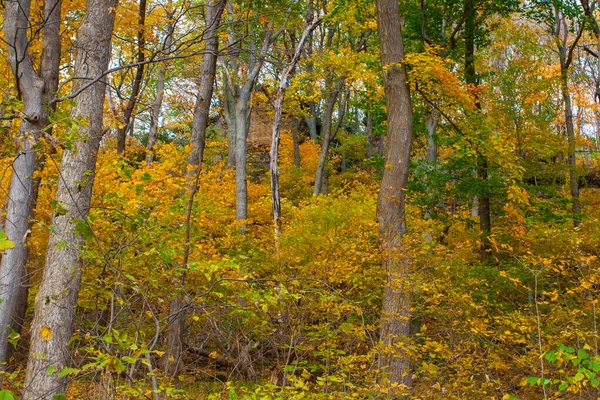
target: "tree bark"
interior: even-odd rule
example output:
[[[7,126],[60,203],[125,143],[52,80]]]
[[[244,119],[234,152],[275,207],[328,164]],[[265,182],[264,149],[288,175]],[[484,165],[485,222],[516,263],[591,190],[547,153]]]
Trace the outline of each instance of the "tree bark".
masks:
[[[42,281],[35,302],[34,316],[31,331],[31,339],[23,400],[50,399],[56,394],[65,393],[67,380],[56,373],[69,363],[70,356],[68,344],[72,334],[74,317],[80,285],[83,260],[81,254],[84,241],[83,233],[89,229],[87,219],[89,210],[97,155],[102,134],[102,116],[106,85],[104,81],[99,81],[77,96],[77,104],[71,111],[72,120],[83,120],[87,122],[78,127],[78,139],[75,143],[73,152],[65,149],[59,171],[59,180],[56,197],[57,208],[54,213]],[[110,56],[110,45],[117,0],[87,0],[85,13],[77,35],[78,50],[75,62],[74,76],[82,78],[74,80],[73,89],[74,94],[91,79],[98,77],[107,69]],[[52,374],[48,373],[49,366],[56,366],[57,372]]]
[[[385,149],[386,162],[380,188],[377,211],[386,278],[382,303],[380,365],[382,373],[381,381],[384,386],[390,388],[388,397],[395,398],[398,394],[394,384],[410,388],[412,383],[409,361],[405,349],[406,339],[410,334],[410,308],[412,293],[410,281],[411,261],[403,250],[402,238],[407,232],[404,206],[412,140],[412,128],[413,120],[410,95],[405,68],[403,64],[404,52],[401,30],[402,25],[397,0],[377,0],[376,4],[381,58],[388,119],[386,144]]]
[[[130,129],[133,130],[131,121],[134,109],[140,92],[145,66],[144,62],[145,60],[145,32],[146,0],[140,0],[139,5],[138,28],[137,38],[138,48],[137,63],[140,63],[137,68],[132,86],[132,90],[127,102],[122,121],[122,125],[117,130],[117,152],[120,154],[124,153],[126,145],[126,139],[127,133]]]
[[[481,232],[480,258],[483,262],[489,255],[489,237],[491,230],[490,197],[488,191],[488,162],[484,154],[478,151],[477,162],[477,175],[483,189],[478,194],[478,204],[479,228]],[[465,0],[465,29],[464,33],[465,49],[465,64],[464,75],[466,83],[474,87],[478,85],[475,67],[475,25],[476,13],[475,2],[478,0]],[[478,110],[481,110],[481,104],[476,97],[475,103]]]
[[[221,22],[221,18],[226,2],[225,0],[210,1],[207,5],[205,27],[205,53],[201,68],[200,85],[194,110],[191,138],[191,144],[192,148],[188,157],[187,186],[189,193],[188,209],[186,219],[185,245],[184,258],[182,267],[184,271],[180,279],[179,288],[180,293],[187,279],[187,271],[189,258],[190,236],[193,201],[198,189],[198,180],[204,152],[207,125],[214,85],[218,52],[218,40],[217,31]],[[185,323],[186,317],[185,300],[179,292],[170,303],[170,324],[167,336],[167,343],[162,360],[162,368],[166,376],[176,376],[183,366],[183,340],[185,332]]]
[[[573,59],[573,52],[583,32],[583,26],[579,27],[579,31],[570,45],[568,44],[569,32],[567,18],[558,8],[555,8],[555,26],[554,30],[555,40],[560,60],[560,76],[562,100],[564,108],[568,147],[569,180],[572,203],[572,215],[574,227],[578,227],[581,223],[581,208],[579,196],[579,177],[576,162],[576,139],[573,120],[573,111],[568,83],[568,79],[569,69]],[[589,4],[587,8],[587,1],[582,2],[583,7],[589,9]],[[594,18],[594,31],[596,31],[597,25]]]
[[[335,137],[343,121],[347,103],[349,92],[344,93],[339,105],[339,118],[334,128],[333,126],[333,113],[336,101],[342,89],[344,82],[341,77],[336,84],[335,89],[331,91],[327,97],[323,118],[321,148],[316,174],[313,194],[317,196],[322,193],[325,194],[327,191],[327,162],[329,154],[329,149],[331,142]]]
[[[242,87],[235,87],[230,83],[232,89],[235,102],[236,138],[235,160],[236,166],[236,221],[244,221],[247,219],[247,182],[246,171],[247,151],[246,147],[249,117],[249,103],[252,91],[264,62],[263,56],[282,31],[273,34],[270,30],[266,30],[264,34],[263,42],[258,55],[251,55],[248,67],[248,73]],[[240,232],[245,234],[247,225],[243,222],[240,225]]]
[[[16,80],[16,85],[24,103],[24,115],[17,140],[20,147],[14,161],[9,191],[5,208],[6,214],[4,226],[8,239],[15,242],[15,246],[5,252],[0,263],[0,291],[3,300],[0,304],[0,364],[7,362],[11,350],[8,340],[11,330],[20,331],[27,304],[28,284],[27,260],[29,253],[27,243],[27,237],[31,227],[31,219],[36,202],[39,183],[34,180],[34,173],[41,163],[35,149],[35,144],[48,124],[49,109],[48,102],[57,90],[60,55],[60,17],[61,1],[49,0],[44,3],[44,21],[42,45],[41,77],[36,74],[28,51],[29,39],[27,35],[29,24],[30,0],[7,2],[5,9],[5,38],[8,45],[10,63]]]
[[[151,107],[151,118],[147,145],[146,150],[146,165],[148,166],[154,161],[154,148],[158,135],[159,120],[164,96],[164,87],[166,75],[166,66],[165,62],[162,62],[159,68],[157,84],[157,92],[155,100]],[[168,14],[169,23],[163,47],[165,53],[168,54],[171,47],[175,25],[172,14]]]
[[[291,61],[281,74],[277,94],[274,105],[274,116],[270,154],[270,167],[271,181],[272,205],[275,237],[277,241],[281,230],[280,229],[281,210],[280,203],[279,176],[278,163],[281,124],[282,120],[284,99],[286,91],[289,85],[289,79],[296,65],[299,60],[306,41],[321,21],[320,19],[316,21],[307,20],[307,25],[299,42],[296,47],[296,49]]]
[[[203,157],[205,145],[206,133],[211,102],[213,93],[218,53],[218,42],[217,29],[219,28],[226,1],[224,0],[216,1],[212,0],[207,5],[206,26],[204,34],[205,36],[205,52],[201,67],[200,86],[198,92],[194,109],[191,137],[190,141],[192,148],[188,158],[188,166],[194,167],[188,170],[189,176],[195,176],[195,169],[200,167]]]

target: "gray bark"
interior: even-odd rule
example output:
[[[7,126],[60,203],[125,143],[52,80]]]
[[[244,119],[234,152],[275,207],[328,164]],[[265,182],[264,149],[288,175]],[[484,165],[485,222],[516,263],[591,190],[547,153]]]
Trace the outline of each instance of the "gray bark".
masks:
[[[198,92],[194,109],[191,137],[190,141],[192,148],[188,158],[188,165],[193,167],[189,172],[193,177],[196,168],[199,168],[203,158],[210,107],[213,93],[218,53],[218,41],[217,30],[220,26],[221,18],[226,3],[224,0],[218,1],[212,0],[207,5],[206,26],[204,35],[205,37],[205,52],[201,67],[200,86]]]
[[[195,106],[192,126],[191,141],[192,148],[188,157],[188,168],[187,185],[189,192],[188,208],[186,217],[185,250],[183,264],[184,272],[180,281],[181,290],[186,281],[189,254],[191,225],[193,201],[198,189],[198,180],[204,152],[207,125],[214,85],[218,52],[218,41],[217,30],[220,26],[221,18],[226,2],[225,0],[210,1],[207,5],[205,27],[205,53],[201,68],[200,85]],[[170,309],[170,324],[167,336],[167,344],[162,361],[163,372],[168,376],[176,376],[178,372],[183,366],[183,339],[185,331],[185,322],[186,316],[185,301],[182,294],[177,294],[171,302]]]
[[[259,73],[264,63],[263,56],[282,31],[273,34],[268,29],[264,34],[263,44],[258,51],[258,56],[253,54],[251,55],[247,73],[244,83],[242,87],[236,87],[229,81],[229,85],[232,89],[235,102],[236,138],[235,160],[236,166],[236,221],[243,221],[247,219],[247,186],[246,171],[247,151],[246,146],[248,129],[249,113],[249,101]],[[240,233],[246,233],[246,224],[243,223],[240,226]]]
[[[328,94],[325,107],[323,114],[323,118],[321,148],[316,174],[313,194],[317,196],[320,194],[326,194],[327,190],[327,162],[329,154],[329,149],[331,142],[335,137],[343,121],[344,115],[349,94],[349,92],[345,91],[339,104],[338,120],[335,127],[332,127],[333,123],[333,113],[336,101],[342,89],[344,82],[341,77],[336,84],[336,88]]]
[[[296,65],[299,60],[304,46],[308,38],[321,21],[320,19],[314,22],[308,20],[302,36],[297,46],[291,61],[281,74],[277,94],[274,105],[274,118],[272,134],[272,140],[270,152],[270,167],[273,217],[275,234],[276,240],[280,232],[281,209],[280,204],[279,176],[278,163],[278,154],[280,139],[280,134],[283,111],[284,96],[289,85],[289,79]]]
[[[228,131],[228,154],[227,165],[231,168],[235,167],[236,154],[235,150],[236,146],[236,119],[235,102],[233,96],[232,90],[228,84],[226,79],[224,82],[224,110],[225,118],[227,123]]]
[[[59,207],[54,213],[42,281],[36,298],[26,378],[23,396],[23,400],[50,399],[55,395],[66,391],[67,379],[58,377],[58,372],[70,361],[70,352],[68,344],[72,334],[75,310],[80,286],[82,263],[81,251],[84,243],[83,232],[88,229],[87,222],[98,150],[102,134],[102,116],[106,85],[101,79],[82,92],[76,99],[77,104],[71,111],[71,117],[75,120],[83,119],[88,123],[78,126],[79,139],[75,142],[73,151],[65,150],[59,171],[60,176],[56,197]],[[73,76],[84,78],[75,80],[73,86],[74,94],[90,80],[99,76],[107,69],[110,56],[110,45],[117,0],[88,0],[82,22],[77,35],[78,48]],[[48,374],[49,366],[56,366],[57,372]]]
[[[137,33],[138,52],[136,61],[139,63],[132,85],[132,90],[127,102],[122,120],[123,125],[117,129],[117,152],[121,153],[125,152],[127,131],[133,132],[133,128],[132,115],[140,92],[145,66],[144,62],[145,60],[145,28],[146,6],[146,0],[140,0],[139,5],[138,23],[139,29]]]
[[[15,246],[4,253],[0,265],[0,295],[2,299],[0,306],[0,363],[6,362],[11,350],[8,340],[11,330],[20,331],[26,308],[28,288],[28,275],[27,262],[28,254],[27,237],[31,227],[30,219],[37,200],[37,190],[38,186],[33,177],[35,169],[40,165],[34,146],[48,122],[48,101],[57,90],[60,55],[60,1],[46,1],[44,5],[44,22],[42,45],[41,77],[36,74],[28,50],[28,37],[30,0],[6,2],[5,11],[5,38],[9,46],[9,59],[15,78],[17,87],[24,103],[24,116],[19,130],[17,154],[14,161],[9,191],[7,198],[4,226],[8,239],[15,242]]]
[[[567,135],[568,147],[569,180],[572,203],[572,215],[574,227],[578,227],[581,223],[581,208],[579,196],[579,177],[576,162],[576,139],[573,118],[573,111],[570,92],[568,85],[568,77],[569,71],[573,58],[573,53],[574,49],[582,35],[583,29],[581,26],[575,39],[570,45],[567,43],[569,36],[569,32],[567,18],[558,8],[555,8],[555,30],[554,28],[555,40],[560,60],[560,77],[562,100],[564,108],[566,131]]]
[[[396,0],[377,0],[376,3],[380,48],[388,117],[388,129],[385,150],[386,162],[381,183],[377,210],[386,277],[386,283],[384,288],[381,323],[381,341],[380,366],[382,370],[382,382],[386,388],[390,386],[389,397],[397,399],[397,391],[390,385],[397,384],[410,387],[412,383],[409,361],[403,347],[403,341],[410,335],[410,308],[412,293],[409,281],[411,262],[403,250],[402,239],[406,232],[405,213],[404,206],[412,137],[412,113],[410,95],[405,68],[403,64],[404,52],[401,30],[402,25]]]
[[[158,135],[159,122],[164,94],[164,87],[166,75],[166,65],[163,61],[159,67],[157,86],[157,91],[155,99],[151,107],[151,117],[146,154],[146,165],[150,165],[154,159],[154,148]],[[172,20],[172,15],[169,15],[169,23],[163,47],[163,51],[168,54],[170,50],[175,26],[174,22]]]

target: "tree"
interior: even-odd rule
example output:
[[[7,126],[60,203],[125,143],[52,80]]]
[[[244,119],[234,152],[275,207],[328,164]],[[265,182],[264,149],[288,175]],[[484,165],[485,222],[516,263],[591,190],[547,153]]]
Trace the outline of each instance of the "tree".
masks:
[[[218,53],[218,40],[217,31],[221,24],[221,18],[226,4],[226,0],[209,1],[206,6],[205,29],[205,50],[199,80],[200,85],[198,91],[195,105],[190,142],[191,146],[187,164],[187,186],[189,197],[186,219],[185,247],[184,251],[183,270],[179,285],[182,291],[185,282],[189,259],[190,236],[192,212],[194,198],[198,190],[198,183],[205,145],[209,113],[212,100]],[[170,376],[175,376],[183,364],[182,358],[183,352],[183,337],[185,330],[185,323],[186,315],[184,295],[179,293],[171,300],[170,311],[170,326],[168,332],[166,351],[163,357],[163,371]]]
[[[381,58],[388,119],[388,128],[385,149],[386,164],[381,183],[377,211],[383,258],[383,265],[386,271],[386,281],[384,289],[380,334],[381,345],[380,362],[384,384],[390,388],[390,398],[398,394],[393,385],[398,384],[410,387],[412,383],[410,364],[406,352],[402,347],[410,333],[411,304],[410,277],[411,261],[403,247],[402,238],[407,232],[405,217],[405,193],[408,176],[412,138],[412,106],[405,68],[403,64],[404,50],[401,31],[402,23],[399,13],[398,3],[394,0],[377,0],[376,5]]]
[[[154,146],[158,137],[159,120],[164,96],[164,88],[166,76],[166,63],[162,62],[159,66],[159,70],[158,74],[156,96],[151,106],[151,116],[146,155],[146,164],[149,166],[154,159]],[[175,27],[174,14],[169,5],[166,10],[167,18],[167,26],[166,35],[162,46],[165,54],[169,53],[171,48]]]
[[[28,271],[26,264],[28,256],[27,238],[31,223],[30,219],[37,200],[37,186],[32,175],[40,163],[37,142],[43,137],[49,121],[50,102],[54,97],[57,90],[60,58],[60,48],[61,4],[60,0],[49,0],[44,2],[42,41],[42,58],[39,76],[36,71],[30,52],[30,38],[28,34],[31,22],[30,17],[31,2],[27,0],[7,2],[5,10],[5,39],[8,45],[10,63],[15,79],[15,83],[24,103],[24,114],[17,139],[19,146],[13,165],[4,226],[8,240],[14,242],[14,247],[4,253],[0,266],[0,290],[2,297],[0,304],[0,363],[7,361],[9,346],[8,340],[11,330],[20,331],[27,303]]]
[[[235,132],[236,197],[236,220],[244,222],[247,218],[247,178],[246,174],[247,168],[247,143],[248,124],[250,112],[250,99],[259,75],[265,61],[266,53],[282,33],[283,29],[274,30],[274,24],[267,19],[260,18],[259,22],[263,21],[259,34],[257,26],[249,26],[250,35],[249,36],[247,66],[240,66],[241,58],[240,59],[241,47],[230,52],[228,62],[225,66],[227,87],[231,92],[231,111],[235,116],[230,118],[235,120],[234,126]],[[240,231],[245,233],[247,225],[243,222],[240,226]],[[230,34],[230,43],[235,41],[233,34]],[[230,137],[232,134],[230,125]],[[258,40],[262,42],[257,45]]]
[[[301,56],[304,46],[314,30],[323,21],[320,18],[313,22],[311,13],[307,19],[305,29],[297,45],[291,60],[282,73],[279,82],[277,93],[274,104],[275,113],[273,123],[272,140],[270,154],[270,162],[271,184],[272,200],[273,218],[276,239],[279,234],[281,213],[279,183],[278,158],[281,125],[283,110],[283,105],[286,91],[289,85],[289,80],[294,69]],[[312,2],[309,0],[309,10],[311,7]]]
[[[145,34],[146,14],[147,0],[140,0],[139,5],[137,41],[137,64],[135,76],[133,80],[131,92],[126,104],[120,127],[117,130],[117,151],[122,154],[125,150],[126,144],[126,136],[131,127],[131,122],[134,110],[140,93],[145,67],[145,51],[146,45]]]
[[[103,133],[102,120],[106,83],[100,79],[77,95],[77,103],[71,111],[71,119],[77,123],[76,139],[72,150],[65,150],[61,162],[54,214],[42,281],[36,297],[24,394],[23,399],[52,399],[55,394],[65,393],[66,379],[50,371],[49,366],[59,371],[69,363],[69,340],[72,334],[75,307],[77,303],[83,264],[81,252],[85,237],[91,232],[87,220],[89,211],[98,150]],[[101,77],[108,68],[111,39],[117,4],[117,0],[88,0],[86,4],[84,17],[77,33],[78,49],[74,70],[75,81],[73,85],[73,93],[78,93],[89,81]]]

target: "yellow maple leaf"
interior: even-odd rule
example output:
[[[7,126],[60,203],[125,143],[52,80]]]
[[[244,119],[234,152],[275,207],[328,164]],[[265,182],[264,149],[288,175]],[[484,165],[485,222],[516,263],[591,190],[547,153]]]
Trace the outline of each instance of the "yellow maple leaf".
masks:
[[[44,340],[49,341],[52,336],[52,331],[50,327],[44,325],[41,329],[39,334]]]

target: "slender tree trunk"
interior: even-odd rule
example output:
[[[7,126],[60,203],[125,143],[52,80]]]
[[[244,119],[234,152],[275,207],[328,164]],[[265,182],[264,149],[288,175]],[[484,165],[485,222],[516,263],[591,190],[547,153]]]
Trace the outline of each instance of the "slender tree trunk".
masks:
[[[166,75],[166,66],[165,62],[162,62],[159,67],[156,98],[151,107],[151,117],[146,154],[146,165],[150,165],[154,159],[154,148],[158,135],[158,128],[164,94],[164,87]],[[172,15],[170,13],[168,17],[169,23],[167,30],[167,35],[164,42],[163,49],[164,47],[164,52],[168,54],[170,50],[172,42],[172,38],[175,27]]]
[[[256,55],[251,55],[248,67],[248,73],[242,87],[237,87],[233,88],[233,96],[235,100],[236,138],[235,160],[236,164],[236,221],[243,221],[247,219],[247,184],[246,169],[247,153],[246,144],[248,131],[249,117],[249,103],[252,91],[264,62],[264,58]],[[263,44],[258,52],[261,55],[265,53],[277,38],[282,31],[280,31],[274,34],[268,30],[264,34]],[[240,232],[245,234],[246,230],[246,223],[241,223],[240,228]],[[255,46],[251,45],[251,49]]]
[[[478,195],[478,206],[479,226],[482,236],[481,235],[480,257],[483,262],[489,255],[489,237],[491,230],[490,200],[487,183],[488,179],[488,162],[484,155],[479,153],[477,159],[477,175],[482,184],[483,189]],[[464,34],[465,48],[465,67],[464,74],[466,83],[474,87],[478,85],[475,67],[475,23],[476,13],[475,2],[478,0],[465,0],[465,30]],[[474,100],[479,111],[481,107],[479,100]]]
[[[190,141],[192,148],[188,158],[188,166],[194,167],[188,170],[189,176],[195,176],[195,169],[200,167],[203,157],[210,108],[213,92],[218,52],[218,41],[217,30],[220,24],[225,5],[225,0],[217,1],[212,0],[207,5],[207,10],[205,34],[205,52],[201,67],[200,86],[198,92],[194,109],[191,137]]]
[[[347,98],[347,92],[344,96],[339,107],[340,113],[338,122],[333,129],[333,114],[338,97],[343,85],[343,78],[337,81],[335,89],[331,90],[328,94],[322,119],[323,123],[321,131],[321,149],[316,174],[313,194],[316,196],[327,191],[324,187],[324,182],[328,179],[326,178],[327,170],[327,161],[329,153],[329,147],[339,128],[343,119],[343,113],[345,109]]]
[[[235,108],[236,126],[235,166],[236,170],[236,220],[242,221],[247,219],[247,181],[246,172],[247,150],[246,143],[248,128],[247,124],[249,111],[248,104],[250,96],[250,92],[242,92],[236,100]],[[239,230],[243,233],[246,233],[246,224],[242,223]]]
[[[122,154],[125,150],[127,133],[130,129],[133,130],[131,121],[134,109],[140,92],[145,66],[143,63],[145,60],[145,32],[146,0],[140,0],[139,5],[139,10],[138,23],[139,29],[137,35],[138,50],[137,63],[141,63],[137,68],[132,86],[132,90],[127,102],[122,121],[122,126],[117,129],[117,153]]]
[[[318,142],[317,116],[317,108],[315,103],[311,101],[309,104],[309,110],[310,114],[304,117],[306,123],[309,129],[309,136],[313,142]]]
[[[581,224],[581,207],[579,197],[579,176],[577,171],[576,158],[576,142],[573,119],[573,112],[570,92],[568,86],[568,70],[561,66],[561,90],[563,99],[565,118],[568,146],[568,153],[569,175],[570,190],[572,201],[572,207],[573,223],[576,228]]]
[[[236,123],[237,123],[234,96],[231,88],[226,80],[224,80],[224,112],[228,130],[228,155],[227,164],[230,168],[234,168],[236,164],[236,134],[237,130]]]
[[[205,53],[201,68],[200,85],[195,106],[192,126],[191,141],[192,148],[188,157],[187,186],[189,197],[186,221],[185,245],[184,258],[182,267],[184,271],[181,277],[179,284],[181,292],[187,279],[187,273],[189,254],[193,202],[198,189],[198,180],[205,147],[206,130],[208,123],[208,119],[213,92],[218,52],[218,41],[217,30],[220,26],[221,18],[226,2],[225,0],[208,2],[207,6],[205,26]],[[162,360],[162,368],[166,376],[176,376],[183,366],[183,346],[186,316],[185,301],[182,294],[178,293],[171,302],[170,309],[170,324],[167,337],[167,345]]]
[[[36,298],[23,400],[50,399],[55,395],[66,391],[66,378],[58,378],[58,373],[49,374],[48,369],[52,365],[59,371],[68,364],[70,358],[69,341],[72,335],[75,310],[81,281],[81,270],[83,262],[81,252],[84,242],[83,232],[89,229],[87,225],[97,154],[102,134],[102,116],[106,86],[104,82],[99,81],[83,92],[76,99],[77,105],[71,110],[71,117],[75,120],[83,119],[88,123],[78,126],[80,139],[75,142],[73,151],[65,150],[61,162],[56,199],[59,208],[54,213],[42,281]],[[117,0],[88,0],[82,22],[77,35],[78,50],[75,62],[74,76],[82,78],[74,81],[73,94],[90,80],[98,77],[107,69],[110,56],[110,45]]]
[[[321,21],[320,19],[315,22],[308,20],[302,36],[297,46],[291,61],[281,74],[277,94],[274,105],[274,118],[272,134],[272,140],[270,152],[270,168],[272,196],[272,205],[275,237],[277,241],[280,231],[280,224],[281,212],[280,201],[279,178],[278,161],[281,123],[282,119],[284,99],[286,91],[289,85],[289,79],[296,65],[299,60],[304,46],[308,38]]]
[[[29,253],[27,243],[27,239],[31,226],[31,219],[36,202],[39,183],[34,180],[34,172],[41,164],[34,147],[35,142],[48,124],[49,100],[57,90],[60,55],[60,1],[46,1],[44,5],[44,24],[42,42],[42,50],[41,77],[35,73],[28,51],[28,37],[30,4],[30,0],[22,0],[7,3],[5,9],[5,39],[9,45],[9,58],[19,92],[24,102],[24,115],[17,140],[19,147],[14,163],[6,206],[6,214],[4,226],[8,239],[14,242],[15,246],[5,252],[0,263],[0,292],[3,300],[0,304],[0,363],[7,362],[11,348],[7,340],[12,330],[20,331],[27,304],[28,282],[27,260]]]
[[[559,8],[554,7],[555,19],[554,36],[560,60],[561,74],[561,88],[562,100],[564,107],[566,134],[567,132],[568,150],[569,179],[572,202],[572,213],[574,226],[577,227],[581,224],[581,206],[579,196],[579,179],[576,162],[576,139],[573,118],[573,111],[569,86],[569,69],[573,59],[573,52],[583,33],[583,26],[579,26],[579,31],[570,45],[567,43],[570,35],[567,16],[562,13]],[[594,7],[590,7],[588,0],[582,0],[581,3],[587,16],[590,18],[600,49],[600,28],[596,20],[594,12],[596,2],[593,3]]]
[[[428,163],[433,163],[437,162],[437,144],[435,138],[435,131],[436,131],[440,116],[436,110],[431,107],[426,112],[425,119],[425,123],[427,132],[427,136],[426,157]]]
[[[388,118],[387,134],[385,152],[386,162],[381,183],[377,210],[386,278],[382,303],[380,364],[382,373],[382,383],[389,388],[389,398],[396,398],[398,394],[395,384],[411,388],[412,382],[409,361],[405,352],[406,340],[410,334],[410,307],[412,294],[410,278],[411,261],[403,250],[402,239],[406,232],[406,227],[404,206],[412,139],[412,113],[410,96],[405,68],[403,64],[404,54],[401,30],[402,25],[397,0],[377,0],[376,4],[381,57]]]

